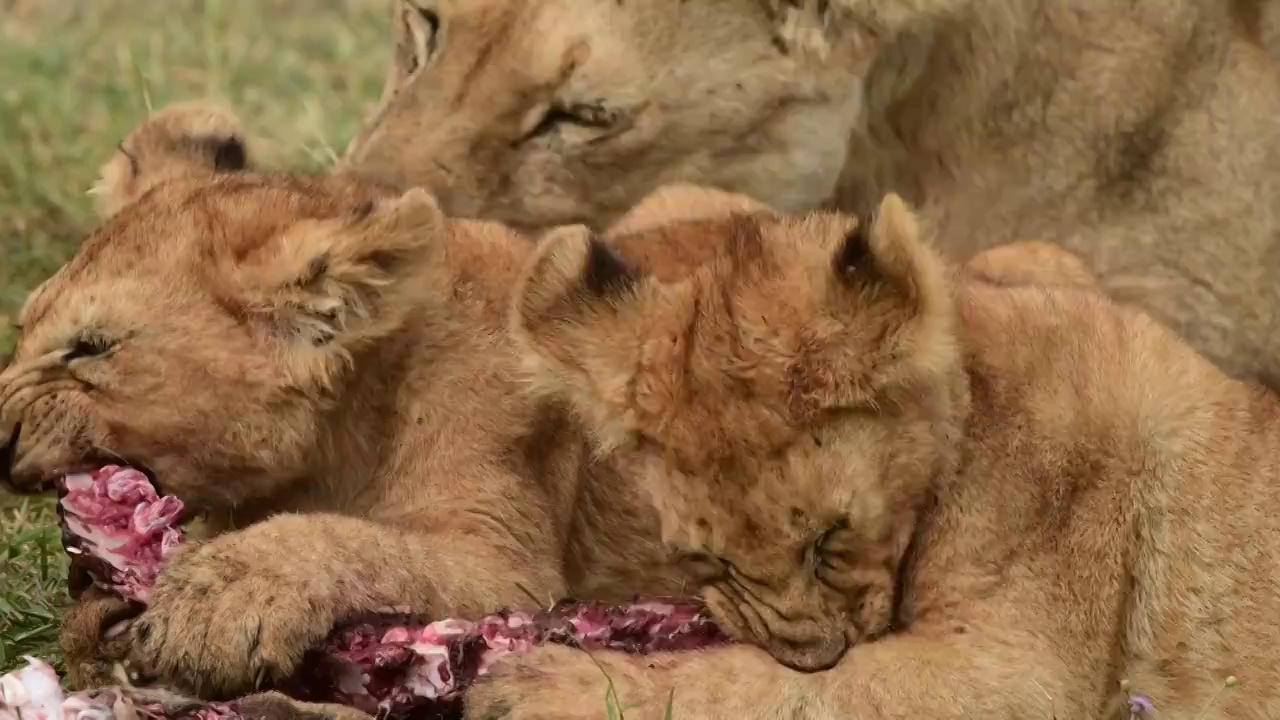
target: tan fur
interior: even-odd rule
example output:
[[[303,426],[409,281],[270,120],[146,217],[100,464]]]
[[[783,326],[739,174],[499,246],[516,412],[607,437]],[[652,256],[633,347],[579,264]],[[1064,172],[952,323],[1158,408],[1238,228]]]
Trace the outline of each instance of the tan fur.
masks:
[[[436,188],[447,212],[539,226],[573,222],[604,228],[657,185],[682,180],[744,193],[783,210],[831,205],[858,214],[888,190],[906,196],[939,231],[938,247],[957,262],[999,242],[1032,237],[1059,244],[1079,256],[1109,296],[1145,309],[1230,373],[1280,383],[1280,230],[1280,76],[1265,50],[1280,6],[1271,0],[998,0],[766,0],[696,4],[674,0],[400,0],[396,12],[396,52],[383,101],[348,149],[344,170],[383,181]],[[525,138],[549,108],[581,104],[607,110],[602,127],[591,127],[594,109]],[[439,20],[434,35],[423,13]]]
[[[978,253],[965,264],[964,270],[971,275],[993,283],[1009,285],[1043,284],[1050,285],[1062,284],[1097,287],[1097,280],[1088,270],[1079,257],[1062,249],[1057,245],[1041,241],[1022,241],[995,247]]]
[[[1266,48],[1276,59],[1280,61],[1280,3],[1275,0],[1228,0],[1230,10],[1244,36]]]
[[[1264,3],[1261,13],[1259,32],[1259,37],[1262,43],[1274,57],[1280,60],[1280,2],[1271,1]]]
[[[648,194],[635,206],[609,227],[608,234],[613,237],[682,224],[682,221],[721,218],[738,213],[774,213],[775,209],[746,195],[727,192],[689,183],[672,183],[660,187]],[[668,250],[679,249],[677,244],[662,248]]]
[[[106,164],[101,167],[99,179],[89,193],[94,196],[99,215],[106,217],[114,214],[155,185],[167,179],[198,176],[245,169],[248,158],[248,140],[239,120],[225,108],[198,101],[170,105],[133,130]],[[140,166],[145,158],[146,168]]]
[[[594,430],[596,446],[633,465],[660,515],[662,537],[679,554],[721,622],[751,644],[699,653],[636,657],[547,646],[499,665],[467,695],[468,717],[531,720],[595,718],[610,681],[628,718],[656,720],[666,715],[691,720],[894,718],[1128,718],[1122,687],[1152,696],[1160,717],[1269,718],[1280,715],[1280,484],[1280,400],[1255,385],[1230,379],[1161,325],[1077,282],[1000,284],[945,269],[902,202],[890,195],[867,223],[837,213],[779,217],[739,215],[723,223],[716,256],[673,279],[654,278],[579,236],[548,242],[530,262],[513,303],[512,327],[538,390],[569,401]],[[1229,675],[1239,684],[1216,696]]]
[[[817,64],[808,51],[783,56],[769,13],[752,1],[707,3],[672,0],[400,0],[394,5],[395,51],[382,101],[348,148],[340,169],[386,182],[432,187],[448,213],[540,227],[583,222],[601,228],[621,216],[653,188],[680,179],[729,188],[761,198],[778,207],[803,207],[828,196],[836,186],[858,111],[860,82],[846,70],[868,54],[853,38],[823,52],[830,66]],[[431,18],[439,18],[439,32],[431,33]]]

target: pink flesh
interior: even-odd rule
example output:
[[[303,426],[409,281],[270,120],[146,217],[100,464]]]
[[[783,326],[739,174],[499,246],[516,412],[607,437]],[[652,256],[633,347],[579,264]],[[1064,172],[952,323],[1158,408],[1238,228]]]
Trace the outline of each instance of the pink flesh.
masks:
[[[162,708],[152,705],[136,706],[116,690],[87,691],[67,694],[61,689],[56,671],[45,662],[28,657],[26,666],[0,677],[0,720],[146,720],[163,717]],[[244,720],[233,704],[210,703],[168,720]]]
[[[445,619],[426,624],[390,611],[337,626],[323,647],[311,651],[301,673],[280,689],[300,699],[348,704],[372,714],[420,719],[460,717],[458,703],[466,687],[505,655],[524,652],[540,643],[551,642],[638,653],[700,649],[728,641],[697,604],[684,600],[648,598],[624,606],[563,602],[549,610],[534,612],[502,611],[476,621]],[[72,560],[83,562],[100,587],[144,604],[165,557],[182,539],[182,530],[175,525],[184,510],[176,496],[159,497],[143,472],[108,465],[92,473],[67,476],[60,505]],[[224,717],[212,709],[208,720]]]
[[[60,501],[63,521],[68,531],[79,540],[78,547],[70,549],[73,554],[85,554],[103,561],[111,568],[109,577],[98,579],[102,584],[126,598],[145,603],[164,556],[181,541],[181,531],[174,526],[184,509],[181,501],[174,496],[158,497],[146,476],[137,470],[107,466],[92,473],[67,476],[64,482],[65,492]]]

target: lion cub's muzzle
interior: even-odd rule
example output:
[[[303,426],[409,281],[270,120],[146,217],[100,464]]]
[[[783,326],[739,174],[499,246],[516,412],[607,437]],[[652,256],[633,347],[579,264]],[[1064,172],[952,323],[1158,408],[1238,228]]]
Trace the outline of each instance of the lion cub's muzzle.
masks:
[[[850,648],[850,643],[842,631],[814,642],[796,644],[781,638],[770,638],[763,647],[779,663],[793,670],[800,672],[810,673],[828,670],[837,665]]]
[[[774,595],[771,602],[764,602],[758,593],[742,591],[728,584],[717,584],[703,589],[702,595],[714,617],[730,635],[756,645],[770,654],[778,663],[795,671],[809,673],[829,670],[840,662],[852,645],[846,624],[839,615],[817,610],[811,602],[794,602],[804,596],[804,592],[793,592],[789,603],[780,595]]]

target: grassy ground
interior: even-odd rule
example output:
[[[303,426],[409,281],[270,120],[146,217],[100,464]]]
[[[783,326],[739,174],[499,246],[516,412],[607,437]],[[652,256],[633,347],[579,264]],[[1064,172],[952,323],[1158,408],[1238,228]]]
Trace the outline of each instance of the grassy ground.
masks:
[[[344,146],[379,91],[386,54],[389,0],[328,0],[320,4],[290,0],[76,0],[0,0],[0,243],[0,357],[11,348],[13,320],[27,293],[70,255],[94,219],[86,191],[122,136],[151,109],[179,100],[206,97],[226,102],[242,116],[266,164],[325,167]],[[23,652],[55,659],[56,608],[65,601],[63,557],[48,500],[19,499],[0,492],[0,673],[19,662]]]

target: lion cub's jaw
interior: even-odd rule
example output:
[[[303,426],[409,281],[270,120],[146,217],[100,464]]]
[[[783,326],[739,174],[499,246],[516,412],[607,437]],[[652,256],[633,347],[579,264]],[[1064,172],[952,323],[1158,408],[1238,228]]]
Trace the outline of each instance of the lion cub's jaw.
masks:
[[[306,473],[324,444],[326,426],[357,358],[395,332],[424,305],[424,293],[433,293],[434,256],[444,232],[444,216],[427,192],[415,189],[399,197],[337,179],[257,175],[237,170],[103,186],[121,208],[82,244],[77,254],[31,296],[20,316],[22,328],[14,361],[0,376],[0,430],[7,436],[16,427],[10,467],[0,469],[17,485],[32,488],[68,469],[117,460],[150,469],[165,491],[179,494],[194,510],[219,510],[279,495]],[[175,165],[136,149],[131,167],[138,173]],[[151,147],[191,147],[178,139]],[[136,186],[150,188],[134,198]]]
[[[490,218],[526,228],[581,223],[603,228],[660,183],[682,180],[744,192],[784,209],[814,207],[833,193],[844,163],[850,134],[859,116],[861,91],[844,67],[814,62],[804,53],[782,51],[767,12],[755,3],[684,3],[667,0],[417,0],[397,3],[397,53],[382,103],[349,146],[339,170],[393,184],[431,188],[449,215]]]
[[[664,538],[725,627],[796,669],[816,671],[836,663],[852,641],[885,632],[894,617],[894,580],[933,478],[953,463],[956,428],[964,414],[963,374],[953,332],[953,300],[947,269],[920,239],[914,217],[899,197],[888,196],[870,222],[832,213],[790,218],[763,213],[695,220],[719,253],[677,278],[643,274],[581,229],[551,233],[527,267],[515,294],[510,327],[535,389],[567,400],[585,420],[599,449],[633,463],[661,518]]]

